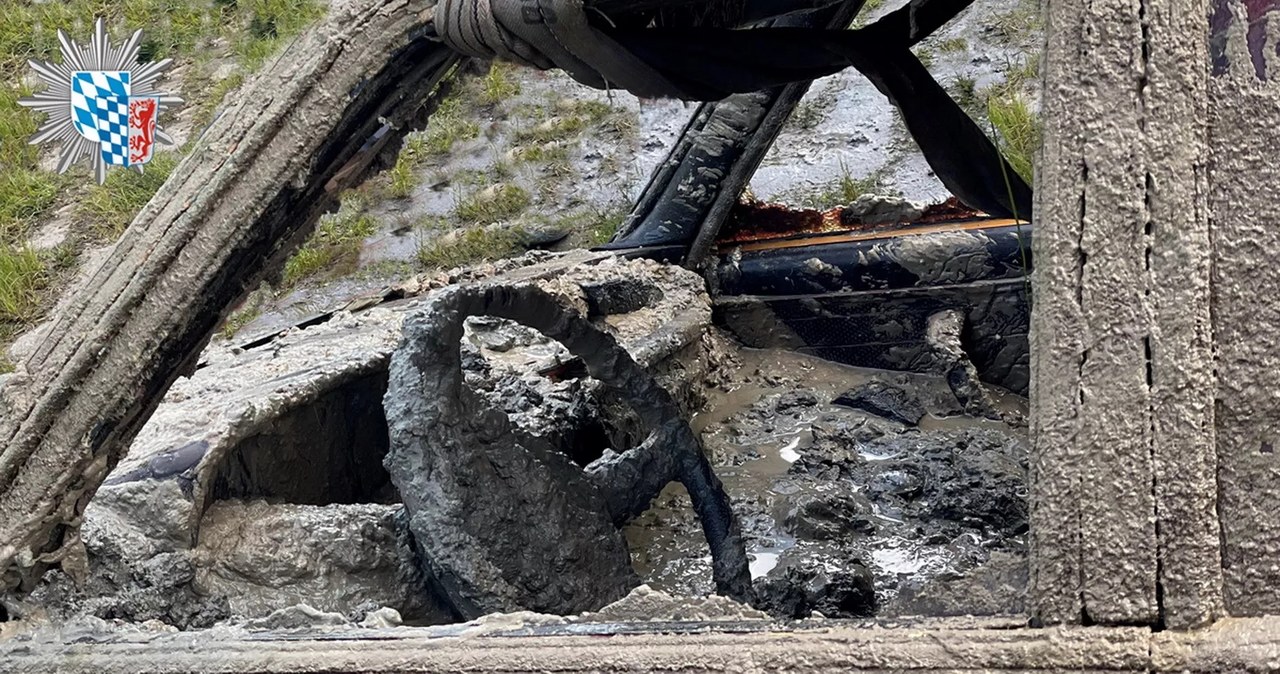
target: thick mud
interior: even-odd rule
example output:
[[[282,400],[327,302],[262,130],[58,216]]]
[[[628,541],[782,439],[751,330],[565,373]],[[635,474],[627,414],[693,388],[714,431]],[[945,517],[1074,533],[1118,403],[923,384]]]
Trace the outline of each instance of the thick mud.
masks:
[[[601,263],[582,284],[582,301],[589,312],[616,312],[598,319],[674,398],[724,486],[746,542],[753,591],[737,593],[761,611],[780,618],[1021,613],[1026,580],[1024,533],[1027,525],[1025,428],[967,415],[943,377],[851,368],[787,351],[741,349],[714,328],[699,276],[651,262]],[[87,510],[82,563],[49,574],[28,598],[0,597],[9,615],[60,622],[82,617],[193,628],[264,617],[297,605],[354,621],[383,606],[412,624],[449,623],[463,619],[423,573],[421,550],[409,544],[400,499],[375,470],[385,453],[385,357],[401,330],[400,309],[386,308],[332,321],[280,339],[272,348],[216,355],[158,409],[154,423]],[[637,446],[647,435],[630,403],[596,379],[564,346],[535,330],[496,318],[472,317],[461,334],[460,366],[477,405],[502,414],[522,435],[569,456],[564,469],[592,472],[609,453]],[[683,600],[713,594],[711,557],[688,493],[674,482],[618,535],[619,562],[629,585],[642,583]],[[509,552],[530,563],[531,575],[586,587],[601,576],[598,564],[575,572],[517,545]],[[486,503],[492,519],[467,531],[508,527],[510,511],[535,518],[547,509],[543,496],[515,494]],[[1025,402],[1008,394],[988,416],[1017,420]],[[605,598],[563,611],[594,610],[632,589],[620,585]],[[361,489],[344,488],[354,465],[369,469]],[[293,454],[307,447],[319,452],[311,462]],[[236,430],[249,409],[257,426]],[[549,540],[569,540],[538,523]]]
[[[1020,613],[1026,581],[1026,429],[965,415],[941,378],[852,368],[789,352],[744,350],[741,365],[693,422],[744,526],[759,606],[781,617],[804,617],[812,609],[831,617]],[[654,507],[625,528],[637,572],[653,587],[676,594],[703,594],[710,591],[709,556],[683,490],[673,484],[655,502]],[[1009,394],[998,402],[1016,417],[1026,401]]]

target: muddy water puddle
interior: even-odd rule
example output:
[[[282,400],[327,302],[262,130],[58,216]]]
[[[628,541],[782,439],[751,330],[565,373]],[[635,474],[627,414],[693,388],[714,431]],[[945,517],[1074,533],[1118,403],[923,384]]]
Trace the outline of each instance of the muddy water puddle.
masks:
[[[1026,431],[1001,422],[964,415],[942,378],[854,368],[791,352],[746,349],[728,390],[714,392],[706,409],[691,421],[731,499],[745,535],[752,576],[762,603],[800,614],[817,606],[827,615],[995,614],[1021,611],[1025,585]],[[709,553],[683,487],[669,486],[626,530],[637,572],[653,587],[677,594],[711,593]],[[1011,394],[999,396],[997,403],[1005,412],[1025,409],[1025,400]],[[796,592],[814,594],[806,601],[795,600]],[[821,604],[823,593],[839,595]]]

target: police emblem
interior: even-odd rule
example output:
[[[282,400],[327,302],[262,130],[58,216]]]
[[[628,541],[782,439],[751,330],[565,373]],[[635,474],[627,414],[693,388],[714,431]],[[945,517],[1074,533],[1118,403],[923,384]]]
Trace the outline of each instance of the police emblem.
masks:
[[[63,145],[57,168],[60,174],[84,157],[89,156],[98,184],[104,183],[107,167],[127,167],[139,171],[154,155],[156,143],[174,144],[158,124],[159,113],[183,102],[181,98],[157,92],[155,86],[160,76],[172,64],[170,59],[145,64],[139,63],[138,56],[142,32],[137,30],[119,49],[109,44],[104,21],[98,18],[90,45],[82,46],[58,30],[63,63],[30,61],[29,65],[47,86],[44,92],[19,100],[19,104],[48,114],[48,118],[31,139],[32,145],[58,141]]]

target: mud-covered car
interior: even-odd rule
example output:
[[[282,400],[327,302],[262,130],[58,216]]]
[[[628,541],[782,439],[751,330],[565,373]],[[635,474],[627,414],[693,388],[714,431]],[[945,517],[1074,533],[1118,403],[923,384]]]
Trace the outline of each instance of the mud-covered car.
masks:
[[[272,630],[321,625],[458,624],[495,614],[531,613],[585,623],[615,614],[678,621],[888,618],[909,615],[1017,615],[1026,589],[1029,239],[1029,188],[1014,175],[992,182],[1008,166],[989,140],[945,142],[919,115],[941,94],[948,121],[972,132],[971,122],[908,53],[905,71],[861,63],[895,102],[947,185],[996,217],[954,200],[932,206],[872,194],[825,212],[793,210],[740,197],[744,182],[804,90],[799,83],[731,96],[699,108],[612,241],[592,251],[531,252],[517,259],[419,276],[295,325],[188,355],[183,372],[154,375],[164,398],[137,402],[124,426],[146,418],[122,457],[83,505],[76,541],[62,558],[33,557],[5,598],[6,614],[23,618],[46,615],[93,632],[106,620],[175,627]],[[906,50],[951,15],[931,3],[911,3],[855,34]],[[353,152],[333,140],[331,182],[370,168],[395,126],[369,113],[350,126],[376,130]],[[775,19],[775,29],[846,25],[863,3],[846,1]],[[279,228],[302,192],[288,192],[262,217]],[[260,236],[234,253],[278,259],[282,250]],[[208,337],[196,329],[214,316],[201,314],[181,332],[192,344]],[[108,418],[89,435],[109,442],[122,427]],[[908,83],[922,86],[917,99],[894,99]],[[439,78],[395,62],[421,82]],[[455,62],[432,56],[439,71]]]

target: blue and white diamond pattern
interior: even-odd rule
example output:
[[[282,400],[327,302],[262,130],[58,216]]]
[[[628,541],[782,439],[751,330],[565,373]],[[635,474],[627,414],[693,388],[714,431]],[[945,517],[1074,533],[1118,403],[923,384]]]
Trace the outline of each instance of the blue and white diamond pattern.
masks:
[[[73,73],[71,90],[72,121],[78,133],[86,139],[99,145],[104,162],[109,165],[128,166],[129,122],[130,71],[78,71]]]

